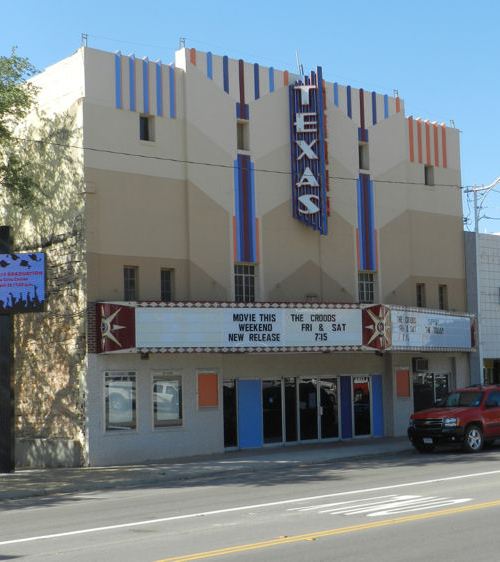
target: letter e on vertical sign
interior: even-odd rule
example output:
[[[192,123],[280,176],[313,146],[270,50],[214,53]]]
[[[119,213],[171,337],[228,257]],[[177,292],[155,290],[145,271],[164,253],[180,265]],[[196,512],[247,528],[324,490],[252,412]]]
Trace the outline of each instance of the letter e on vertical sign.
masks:
[[[325,144],[325,128],[323,83],[321,67],[317,67],[317,72],[311,72],[311,76],[304,76],[302,81],[298,81],[289,86],[291,163],[293,217],[322,234],[326,235],[328,231],[327,218],[328,207],[327,200]]]

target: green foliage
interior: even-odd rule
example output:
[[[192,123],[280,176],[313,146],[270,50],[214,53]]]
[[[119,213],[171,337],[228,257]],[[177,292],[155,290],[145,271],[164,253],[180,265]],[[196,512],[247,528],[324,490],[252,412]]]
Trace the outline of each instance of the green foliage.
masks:
[[[6,190],[20,206],[25,207],[32,201],[37,184],[33,176],[28,173],[23,163],[23,157],[16,142],[15,129],[35,106],[36,87],[27,81],[36,71],[28,59],[18,56],[14,48],[9,56],[0,56],[0,190]]]

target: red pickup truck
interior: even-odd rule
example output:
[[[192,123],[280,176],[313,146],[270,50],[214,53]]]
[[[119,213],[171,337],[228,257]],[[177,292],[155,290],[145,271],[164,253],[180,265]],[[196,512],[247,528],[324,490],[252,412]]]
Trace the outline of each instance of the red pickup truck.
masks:
[[[484,386],[478,385],[455,390],[450,393],[443,401],[432,408],[416,412],[411,415],[408,430],[408,436],[413,446],[420,452],[430,452],[440,443],[460,443],[466,452],[478,452],[485,446],[492,444],[495,439],[500,439],[500,385],[494,385]]]

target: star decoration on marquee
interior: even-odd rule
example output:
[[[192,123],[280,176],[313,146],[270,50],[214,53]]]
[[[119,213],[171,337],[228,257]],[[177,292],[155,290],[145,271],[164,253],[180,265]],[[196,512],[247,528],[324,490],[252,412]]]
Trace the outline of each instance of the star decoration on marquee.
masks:
[[[104,350],[106,338],[110,340],[122,348],[121,344],[113,333],[114,332],[126,328],[126,326],[122,326],[117,324],[113,324],[113,322],[116,317],[122,309],[120,308],[118,309],[109,316],[105,318],[104,315],[104,307],[101,307],[101,339],[101,345]]]
[[[390,310],[382,306],[381,305],[378,316],[372,309],[366,309],[366,311],[373,323],[366,325],[366,329],[372,331],[370,338],[365,345],[369,346],[378,339],[378,342],[381,349],[385,349],[391,345],[391,325]]]

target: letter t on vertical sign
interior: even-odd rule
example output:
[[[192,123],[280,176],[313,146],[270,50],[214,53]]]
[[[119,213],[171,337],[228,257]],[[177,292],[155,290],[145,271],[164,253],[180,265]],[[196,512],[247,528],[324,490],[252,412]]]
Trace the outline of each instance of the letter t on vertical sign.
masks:
[[[0,473],[4,473],[13,472],[15,468],[15,405],[14,388],[13,365],[13,317],[8,314],[0,314]],[[11,231],[9,226],[0,226],[0,253],[12,253],[12,248]]]

